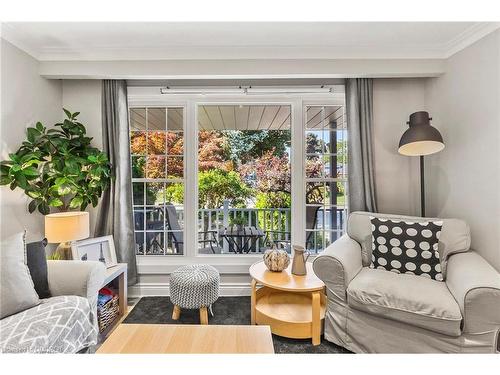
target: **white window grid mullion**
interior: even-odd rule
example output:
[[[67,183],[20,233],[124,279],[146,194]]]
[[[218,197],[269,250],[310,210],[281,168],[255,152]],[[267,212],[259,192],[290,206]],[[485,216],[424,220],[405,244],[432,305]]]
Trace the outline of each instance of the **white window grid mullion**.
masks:
[[[144,250],[140,253],[146,255],[167,255],[168,237],[168,233],[166,213],[166,201],[164,195],[160,206],[163,208],[163,231],[153,230],[147,230],[147,207],[158,207],[154,204],[148,204],[147,199],[147,187],[149,183],[161,183],[166,188],[168,184],[177,183],[185,184],[185,171],[182,178],[168,178],[167,175],[163,178],[147,178],[148,164],[149,134],[149,108],[165,108],[165,127],[163,131],[168,132],[168,106],[163,105],[155,106],[144,105],[142,106],[130,106],[129,110],[132,108],[143,108],[145,112],[145,126],[144,130],[146,143],[145,147],[146,175],[141,178],[132,178],[132,183],[141,183],[143,190],[143,201],[141,205],[133,204],[133,209],[140,209],[143,213],[143,226],[142,230],[133,230],[137,233],[141,233],[143,237],[142,245]],[[158,234],[162,236],[163,250],[160,254],[151,253],[147,254],[147,233]],[[185,123],[185,106],[175,106],[181,108],[183,113],[183,130],[172,130],[176,133],[181,133],[184,139]],[[167,174],[168,152],[168,146],[166,142],[164,151],[165,161],[165,174]],[[184,165],[184,149],[182,155],[174,155],[182,159]],[[182,230],[184,233],[184,226]]]
[[[163,255],[166,255],[168,244],[168,233],[169,235],[166,219],[167,212],[166,211],[166,201],[165,192],[167,188],[167,183],[163,181],[163,197],[162,201],[163,215]],[[168,107],[165,107],[165,148],[164,152],[165,156],[165,177],[169,176],[168,175],[168,160],[167,156],[168,152],[168,143],[167,139],[168,139],[167,135],[168,129]],[[172,253],[174,253],[174,250],[172,246]]]
[[[147,183],[143,182],[143,231],[144,240],[143,238],[144,246],[144,254],[147,255],[147,237],[146,233],[147,225],[147,213],[146,209],[147,201],[147,195],[146,191],[147,187]],[[145,134],[146,138],[145,151],[145,171],[144,175],[147,176],[148,174],[148,161],[149,163],[148,150],[148,109],[146,106],[145,111]]]
[[[348,178],[334,178],[322,176],[315,178],[305,178],[304,184],[306,187],[308,183],[315,183],[324,184],[325,188],[327,184],[337,184],[341,183],[344,187],[344,205],[337,204],[332,205],[323,200],[322,204],[306,204],[306,207],[317,207],[321,212],[322,227],[318,229],[306,229],[306,233],[313,233],[314,243],[316,243],[316,233],[321,233],[322,250],[326,247],[326,235],[332,236],[335,232],[337,237],[339,233],[344,233],[346,224],[343,220],[340,228],[338,221],[334,228],[330,222],[330,228],[327,228],[326,221],[330,219],[331,214],[330,210],[333,208],[337,209],[339,208],[343,211],[347,210],[348,196]],[[326,105],[322,105],[320,110],[321,116],[321,128],[307,128],[307,118],[305,117],[304,135],[312,131],[322,132],[323,136],[320,137],[323,142],[326,142],[324,132],[341,132],[340,142],[342,140],[342,148],[334,153],[325,152],[311,153],[304,152],[305,160],[309,156],[315,156],[319,158],[325,157],[340,156],[342,151],[345,159],[347,148],[346,142],[348,135],[345,116],[345,101],[342,106],[342,116],[341,123],[334,129],[326,128],[325,109]],[[336,137],[336,142],[339,142],[339,137]],[[329,136],[327,141],[332,142]],[[314,250],[316,250],[316,245],[313,244]],[[340,164],[348,164],[347,159],[346,162]],[[329,215],[326,214],[329,207]],[[304,150],[306,149],[306,145],[304,145]],[[334,212],[336,216],[338,211]],[[306,105],[305,108],[310,107]]]

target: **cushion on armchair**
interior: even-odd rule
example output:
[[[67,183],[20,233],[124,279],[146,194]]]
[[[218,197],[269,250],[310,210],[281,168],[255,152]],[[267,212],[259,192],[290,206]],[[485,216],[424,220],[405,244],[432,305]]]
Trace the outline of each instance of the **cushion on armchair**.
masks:
[[[35,290],[33,282],[28,268],[26,262],[26,253],[25,232],[21,232],[4,239],[0,242],[0,319],[17,313],[39,304],[40,300]]]
[[[372,237],[372,262],[369,268],[376,268],[394,272],[412,274],[442,281],[443,279],[438,249],[438,243],[442,227],[442,221],[413,222],[400,220],[371,217]]]
[[[35,242],[28,243],[26,246],[27,256],[27,263],[35,289],[39,297],[43,299],[52,296],[49,290],[48,279],[47,262],[45,248],[47,241],[45,238],[44,240]]]
[[[384,270],[372,269],[364,267],[350,283],[347,290],[347,296],[348,304],[351,308],[396,321],[423,328],[450,336],[457,337],[461,334],[462,315],[458,304],[448,289],[445,283],[413,275],[392,273]]]
[[[349,237],[357,241],[362,246],[362,258],[364,267],[371,265],[372,245],[371,222],[370,217],[418,222],[438,221],[442,221],[443,223],[438,245],[438,250],[440,254],[440,260],[443,279],[446,279],[448,258],[453,254],[470,251],[470,228],[464,221],[457,219],[424,218],[420,217],[378,213],[362,212],[354,212],[349,215],[347,231]]]

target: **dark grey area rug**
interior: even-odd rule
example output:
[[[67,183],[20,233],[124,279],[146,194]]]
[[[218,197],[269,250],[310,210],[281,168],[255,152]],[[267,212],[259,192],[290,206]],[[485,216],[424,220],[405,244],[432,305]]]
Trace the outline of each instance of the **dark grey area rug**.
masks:
[[[199,310],[182,310],[180,321],[171,320],[173,306],[170,301],[169,297],[144,297],[139,300],[134,308],[123,322],[125,324],[199,324]],[[220,297],[213,306],[214,317],[209,315],[209,324],[220,325],[250,325],[250,297]],[[304,340],[284,338],[273,334],[273,340],[275,353],[350,353],[345,349],[326,341],[323,337],[321,344],[317,346],[313,346],[310,339]]]

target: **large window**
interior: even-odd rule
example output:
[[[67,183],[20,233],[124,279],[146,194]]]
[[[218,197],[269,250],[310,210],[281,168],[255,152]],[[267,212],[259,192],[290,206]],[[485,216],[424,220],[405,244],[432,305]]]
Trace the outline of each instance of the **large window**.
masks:
[[[131,155],[134,219],[136,243],[136,254],[141,255],[159,255],[184,254],[184,210],[183,206],[184,188],[184,109],[179,107],[141,107],[139,108],[130,108],[130,143]]]
[[[306,248],[313,253],[318,253],[342,235],[345,231],[347,211],[347,129],[343,104],[335,106],[308,106],[304,107],[305,115],[305,189],[306,215]]]
[[[260,253],[273,246],[285,249],[290,252],[291,246],[291,170],[290,159],[291,137],[291,107],[287,105],[202,105],[197,107],[198,115],[198,232],[199,254],[255,254]]]
[[[154,272],[169,272],[179,265],[202,262],[224,267],[234,273],[241,273],[268,249],[278,246],[293,254],[293,245],[303,245],[311,254],[317,254],[345,233],[348,208],[347,144],[348,130],[345,114],[345,100],[342,87],[336,85],[334,93],[289,94],[283,95],[279,92],[256,94],[233,93],[208,95],[190,94],[160,94],[158,87],[145,88],[131,87],[129,91],[130,141],[134,220],[138,265]]]

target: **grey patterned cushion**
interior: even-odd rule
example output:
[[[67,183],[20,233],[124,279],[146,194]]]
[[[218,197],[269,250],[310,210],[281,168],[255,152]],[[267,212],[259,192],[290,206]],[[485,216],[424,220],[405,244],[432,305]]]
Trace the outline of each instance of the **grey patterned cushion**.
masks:
[[[97,343],[98,333],[94,315],[87,299],[79,296],[60,296],[42,300],[39,305],[14,315],[5,318],[0,321],[0,353],[75,353]]]
[[[176,305],[182,308],[191,309],[197,309],[204,306],[209,306],[218,299],[220,278],[218,271],[210,265],[198,264],[193,265],[183,266],[172,272],[169,285],[170,289],[170,297],[172,304]]]

